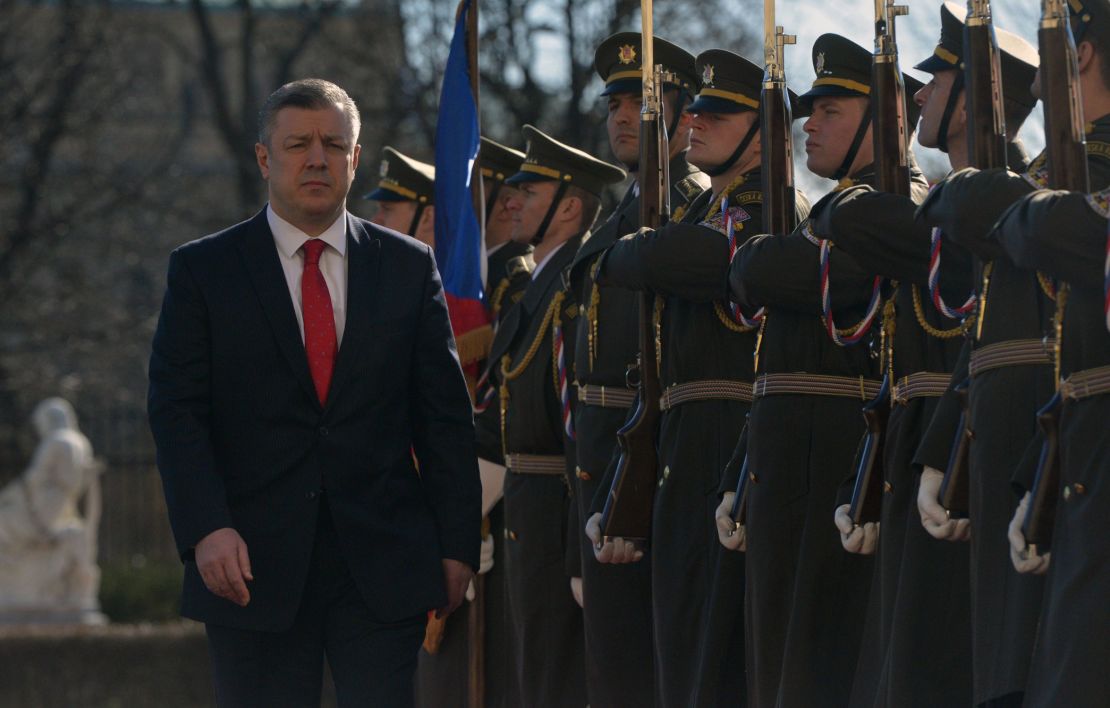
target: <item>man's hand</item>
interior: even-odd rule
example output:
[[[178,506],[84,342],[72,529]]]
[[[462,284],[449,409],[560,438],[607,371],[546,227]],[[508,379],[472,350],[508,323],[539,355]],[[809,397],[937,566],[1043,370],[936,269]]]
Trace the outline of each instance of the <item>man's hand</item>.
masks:
[[[494,567],[494,542],[493,535],[491,534],[481,541],[480,554],[478,573],[482,575],[486,574]]]
[[[966,541],[970,538],[971,528],[969,519],[949,519],[946,511],[937,501],[944,475],[942,471],[929,467],[925,467],[922,474],[918,494],[917,503],[923,527],[930,535],[939,540]]]
[[[601,563],[624,564],[639,561],[644,555],[642,550],[638,550],[633,542],[618,538],[612,538],[602,544],[601,522],[602,514],[598,513],[591,516],[586,525],[585,532],[593,544],[595,558]]]
[[[466,591],[474,574],[469,565],[457,560],[445,558],[442,560],[448,601],[447,605],[436,610],[435,616],[438,620],[447,617],[460,606],[465,596]]]
[[[574,599],[580,608],[584,608],[583,581],[581,577],[570,577],[570,589]]]
[[[1031,494],[1027,492],[1020,502],[1008,527],[1008,537],[1012,564],[1019,573],[1029,573],[1037,575],[1042,575],[1046,573],[1049,567],[1051,554],[1047,553],[1042,556],[1029,547],[1022,531],[1022,525],[1027,513],[1031,498]]]
[[[253,580],[247,547],[241,536],[233,528],[222,528],[208,534],[195,546],[195,558],[198,569],[205,584],[209,591],[218,596],[245,607],[250,602],[250,594],[245,582]]]
[[[715,512],[715,517],[718,539],[721,545],[728,550],[742,552],[746,552],[746,529],[743,525],[737,528],[731,517],[731,511],[736,496],[736,492],[725,492]]]
[[[856,527],[849,514],[851,505],[845,504],[837,508],[834,515],[834,522],[840,533],[843,548],[848,552],[863,555],[871,555],[875,553],[879,537],[880,523],[868,522]]]

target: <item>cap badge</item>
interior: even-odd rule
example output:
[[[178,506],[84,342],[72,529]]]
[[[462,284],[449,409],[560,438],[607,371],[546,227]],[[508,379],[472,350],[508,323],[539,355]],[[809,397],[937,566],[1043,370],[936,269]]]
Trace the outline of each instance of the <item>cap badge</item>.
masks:
[[[381,162],[379,170],[379,175],[382,179],[387,176],[389,171],[389,161],[384,159]]]
[[[707,64],[703,67],[702,76],[702,81],[704,85],[709,86],[713,85],[715,71],[712,65]]]
[[[826,60],[824,52],[818,52],[815,63],[815,72],[819,75],[825,73],[825,68]]]
[[[636,59],[636,51],[634,46],[629,44],[620,46],[618,56],[619,60],[622,65],[628,65],[634,63]]]

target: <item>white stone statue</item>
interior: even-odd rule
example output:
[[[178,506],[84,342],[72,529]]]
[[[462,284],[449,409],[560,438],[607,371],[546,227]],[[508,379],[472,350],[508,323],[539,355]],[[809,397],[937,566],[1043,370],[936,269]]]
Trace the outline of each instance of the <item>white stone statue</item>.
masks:
[[[41,402],[32,413],[32,422],[41,439],[29,466],[21,476],[0,490],[0,623],[101,623],[105,619],[99,612],[98,594],[100,574],[97,564],[97,532],[101,511],[99,472],[89,441],[79,430],[73,406],[62,398],[50,398]]]

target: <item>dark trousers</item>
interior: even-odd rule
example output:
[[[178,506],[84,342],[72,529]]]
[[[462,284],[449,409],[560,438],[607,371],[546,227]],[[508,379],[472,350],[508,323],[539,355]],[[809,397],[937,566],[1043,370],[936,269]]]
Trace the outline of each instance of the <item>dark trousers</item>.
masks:
[[[383,623],[374,619],[350,575],[338,544],[325,497],[321,502],[311,566],[298,612],[291,629],[278,633],[206,625],[218,706],[225,708],[253,707],[294,708],[320,705],[325,655],[330,667],[339,707],[409,708],[413,701],[413,676],[417,653],[424,635],[425,618],[423,614],[395,623]]]

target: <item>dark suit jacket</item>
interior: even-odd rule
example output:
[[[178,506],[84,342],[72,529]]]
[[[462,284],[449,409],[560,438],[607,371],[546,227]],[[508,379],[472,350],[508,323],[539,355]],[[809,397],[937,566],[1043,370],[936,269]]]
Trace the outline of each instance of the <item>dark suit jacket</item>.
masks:
[[[201,621],[242,628],[281,631],[292,624],[305,583],[323,488],[345,558],[365,603],[382,622],[395,621],[446,603],[441,558],[454,558],[477,567],[481,511],[471,408],[451,333],[441,282],[430,249],[415,240],[348,215],[348,313],[327,402],[321,407],[314,391],[297,321],[264,210],[248,221],[176,249],[170,257],[167,288],[151,356],[148,407],[170,519],[179,552],[186,565],[182,614]],[[252,564],[251,602],[244,609],[207,591],[193,559],[193,547],[207,534],[222,527],[234,527],[245,539]]]

